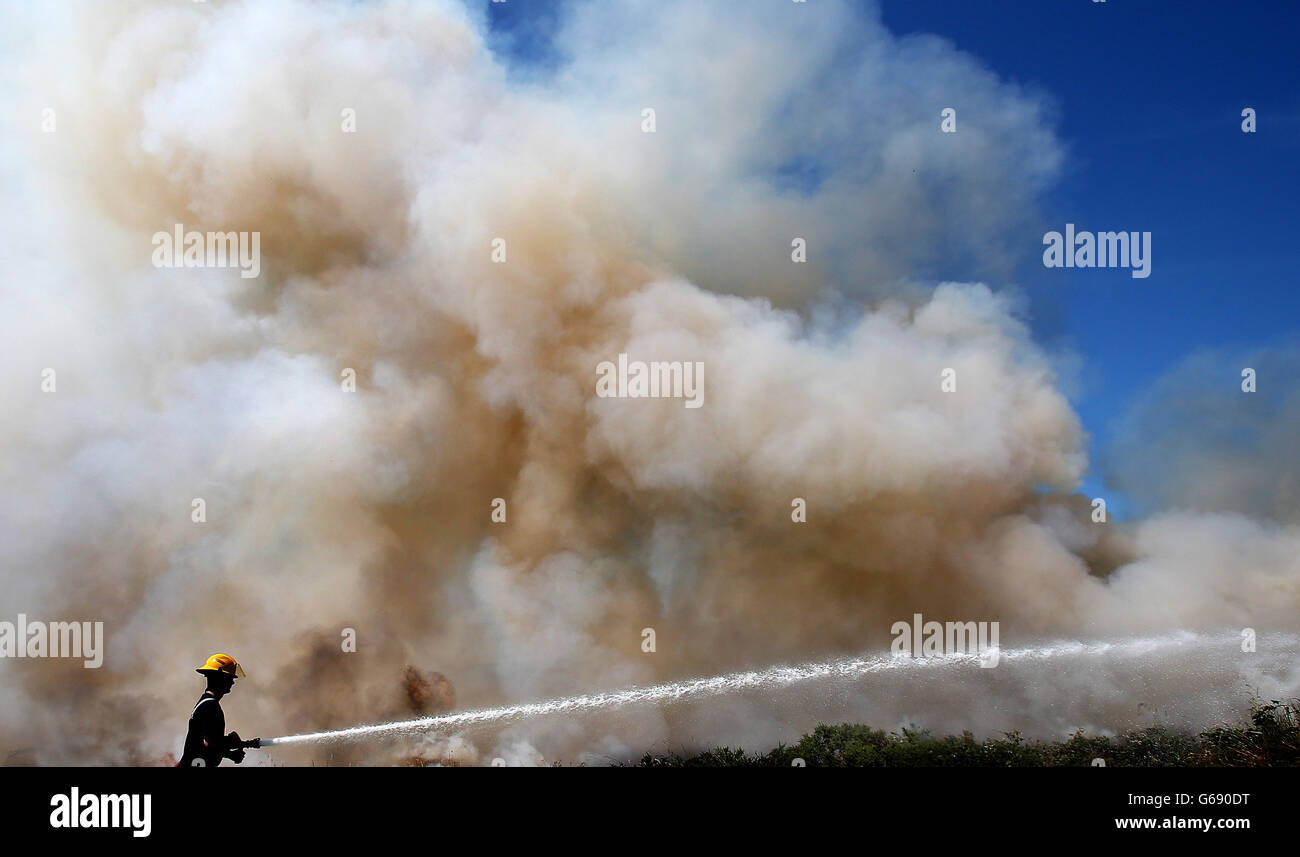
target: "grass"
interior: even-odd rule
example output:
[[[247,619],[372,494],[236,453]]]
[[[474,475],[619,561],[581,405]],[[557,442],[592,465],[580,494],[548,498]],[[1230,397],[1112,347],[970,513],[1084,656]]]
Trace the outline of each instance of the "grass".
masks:
[[[976,741],[969,731],[959,736],[934,736],[928,730],[903,729],[895,734],[857,724],[821,725],[792,745],[781,745],[764,754],[726,748],[712,749],[692,756],[646,754],[635,767],[789,767],[801,758],[808,767],[1055,767],[1088,766],[1099,757],[1113,767],[1300,767],[1300,699],[1276,701],[1254,706],[1247,724],[1217,727],[1195,735],[1158,726],[1135,730],[1113,737],[1090,737],[1078,732],[1062,742],[1028,741],[1017,732],[1004,733],[1003,737]]]

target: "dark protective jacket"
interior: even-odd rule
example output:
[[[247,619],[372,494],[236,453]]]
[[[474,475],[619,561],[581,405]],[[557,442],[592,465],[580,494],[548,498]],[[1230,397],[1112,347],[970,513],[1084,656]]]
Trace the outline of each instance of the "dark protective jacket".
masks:
[[[227,754],[228,741],[224,731],[224,715],[217,698],[211,691],[206,691],[195,705],[188,723],[188,730],[181,758],[177,766],[199,766],[216,767]]]

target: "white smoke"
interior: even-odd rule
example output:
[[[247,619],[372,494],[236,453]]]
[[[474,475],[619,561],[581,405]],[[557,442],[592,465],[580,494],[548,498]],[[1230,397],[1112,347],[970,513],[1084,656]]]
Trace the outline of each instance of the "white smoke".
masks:
[[[1077,487],[1086,467],[1082,430],[1008,293],[944,278],[1002,279],[1019,253],[1017,234],[1064,157],[1041,99],[997,78],[941,40],[892,37],[874,16],[841,3],[773,4],[741,13],[729,3],[578,4],[557,39],[567,59],[555,74],[520,82],[486,49],[484,19],[452,2],[10,3],[3,12],[5,301],[0,378],[9,405],[0,424],[0,564],[7,614],[105,621],[109,652],[99,672],[52,661],[1,661],[0,733],[45,761],[140,761],[174,750],[203,657],[227,649],[250,673],[226,707],[232,728],[275,735],[397,716],[395,690],[407,663],[445,672],[467,708],[527,701],[884,648],[890,623],[913,615],[1001,621],[1004,641],[1243,627],[1296,630],[1300,591],[1295,528],[1228,515],[1159,517],[1129,532],[1093,524]],[[1012,723],[994,688],[952,680],[953,704],[937,711],[906,684],[889,693],[741,699],[682,712],[639,709],[593,720],[520,723],[480,744],[436,737],[450,759],[620,759],[665,742],[768,741],[786,723],[919,716],[944,726],[1054,730],[1062,724],[1037,705]],[[1082,684],[1108,702],[1089,711],[1102,726],[1132,722],[1136,694],[1178,695],[1183,721],[1199,726],[1248,696],[1249,684],[1294,693],[1298,681],[1237,659],[1220,671],[1161,660],[1156,691],[1080,670],[1022,679],[1015,693],[1074,697]],[[152,268],[150,236],[180,223],[191,229],[261,232],[261,278],[245,281],[233,270]],[[618,355],[705,363],[705,404],[595,397],[595,366]],[[961,133],[937,134],[939,109],[961,104]],[[792,238],[808,241],[809,263],[790,262]],[[792,498],[808,501],[808,523],[790,521]],[[489,520],[496,497],[508,501],[507,523]],[[42,369],[57,370],[57,393],[41,391]],[[342,629],[357,630],[357,652],[340,650]],[[193,499],[206,501],[207,523],[191,522]],[[939,390],[946,368],[956,369],[957,392]],[[343,370],[356,370],[357,393],[341,390]],[[640,650],[645,627],[658,635],[654,654]],[[655,109],[656,133],[641,131],[645,107]],[[509,249],[505,264],[490,257],[496,237]],[[342,111],[355,110],[356,133],[342,131]]]

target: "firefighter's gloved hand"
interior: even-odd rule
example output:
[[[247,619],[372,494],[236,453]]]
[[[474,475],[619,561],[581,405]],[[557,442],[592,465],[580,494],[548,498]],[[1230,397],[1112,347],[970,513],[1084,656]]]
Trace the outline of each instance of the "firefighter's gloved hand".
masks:
[[[226,756],[232,760],[236,764],[241,764],[245,757],[245,752],[241,745],[242,741],[236,732],[232,731],[227,737],[227,748]]]

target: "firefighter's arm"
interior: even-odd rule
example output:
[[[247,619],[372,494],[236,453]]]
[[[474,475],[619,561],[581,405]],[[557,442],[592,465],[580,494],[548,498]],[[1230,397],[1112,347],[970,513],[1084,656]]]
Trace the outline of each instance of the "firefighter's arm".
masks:
[[[226,738],[221,732],[221,722],[214,716],[213,705],[200,706],[199,711],[196,715],[197,721],[196,725],[204,747],[202,754],[207,766],[216,766],[225,754]]]

